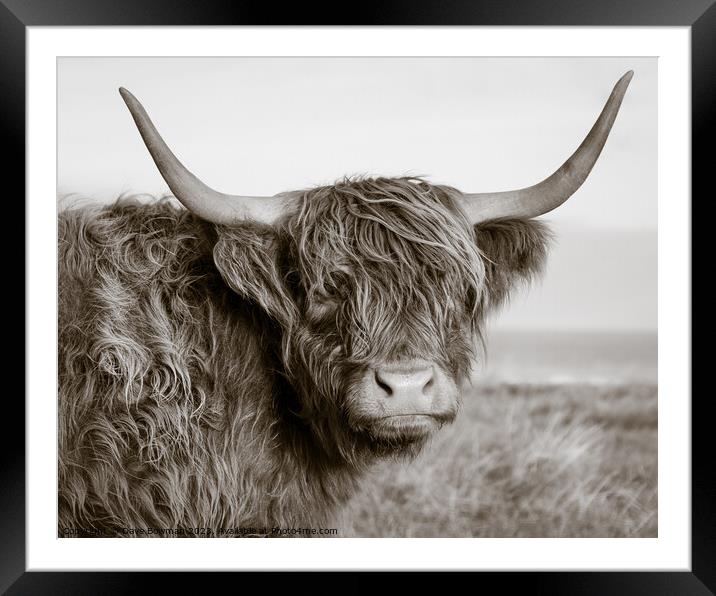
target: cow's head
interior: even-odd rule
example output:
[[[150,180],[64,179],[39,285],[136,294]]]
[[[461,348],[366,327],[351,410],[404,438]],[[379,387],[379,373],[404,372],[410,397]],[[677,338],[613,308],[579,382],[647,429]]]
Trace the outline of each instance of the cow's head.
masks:
[[[458,405],[458,385],[469,371],[473,347],[488,309],[500,305],[516,283],[530,279],[542,265],[548,237],[547,229],[533,218],[559,206],[582,185],[602,150],[632,75],[631,71],[619,80],[594,126],[578,149],[554,174],[533,187],[508,192],[469,194],[414,178],[349,178],[331,186],[267,197],[232,196],[215,192],[192,175],[171,153],[137,100],[124,89],[120,91],[153,158],[175,196],[196,215],[217,225],[218,236],[213,258],[225,282],[237,293],[257,304],[275,323],[284,372],[294,386],[300,399],[298,411],[313,427],[318,437],[350,457],[360,444],[378,453],[416,449],[435,429],[454,418]]]

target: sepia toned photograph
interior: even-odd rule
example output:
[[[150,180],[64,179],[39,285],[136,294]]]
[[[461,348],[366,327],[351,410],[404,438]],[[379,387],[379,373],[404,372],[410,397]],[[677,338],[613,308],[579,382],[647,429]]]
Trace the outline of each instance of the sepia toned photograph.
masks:
[[[58,394],[57,537],[197,538],[658,537],[657,452],[657,57],[552,58],[68,57],[57,58]]]

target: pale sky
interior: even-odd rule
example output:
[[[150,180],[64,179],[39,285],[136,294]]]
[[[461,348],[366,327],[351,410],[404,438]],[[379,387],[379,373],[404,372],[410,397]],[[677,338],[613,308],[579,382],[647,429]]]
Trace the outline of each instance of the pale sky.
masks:
[[[629,69],[636,71],[602,155],[584,186],[564,205],[547,216],[557,236],[545,277],[498,316],[496,328],[655,330],[657,317],[657,88],[656,58],[63,58],[58,60],[58,194],[77,193],[105,203],[125,192],[167,193],[168,189],[155,168],[116,88],[126,86],[143,104],[168,143],[191,171],[219,191],[263,195],[327,183],[348,174],[402,175],[415,174],[471,192],[503,190],[534,184],[554,171],[579,144],[592,125],[617,79]]]

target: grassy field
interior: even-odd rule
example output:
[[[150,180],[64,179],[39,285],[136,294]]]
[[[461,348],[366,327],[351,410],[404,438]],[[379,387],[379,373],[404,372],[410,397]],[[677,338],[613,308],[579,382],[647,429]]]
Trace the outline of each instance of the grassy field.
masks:
[[[454,424],[443,429],[415,462],[386,461],[375,470],[341,516],[340,536],[368,537],[657,537],[657,387],[650,383],[633,383],[621,385],[559,384],[498,384],[473,388],[464,395],[462,411]]]

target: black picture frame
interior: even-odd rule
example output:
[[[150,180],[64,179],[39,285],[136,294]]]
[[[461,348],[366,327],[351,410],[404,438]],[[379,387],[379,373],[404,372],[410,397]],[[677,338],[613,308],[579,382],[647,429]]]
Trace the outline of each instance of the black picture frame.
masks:
[[[187,25],[306,25],[619,26],[680,26],[691,27],[692,59],[692,195],[706,194],[707,180],[712,176],[713,159],[709,149],[714,133],[713,111],[716,104],[716,7],[713,0],[614,0],[488,1],[454,0],[434,3],[427,0],[362,2],[345,13],[339,3],[299,3],[278,7],[274,3],[173,0],[125,0],[116,3],[105,0],[0,0],[0,83],[2,87],[0,117],[5,147],[4,165],[8,196],[25,196],[25,39],[28,26]],[[692,564],[690,572],[560,572],[482,573],[467,583],[488,590],[497,585],[502,592],[521,589],[547,594],[716,594],[716,468],[713,464],[712,417],[708,415],[710,392],[703,392],[692,399]],[[266,581],[252,572],[238,580],[223,573],[197,574],[162,573],[160,577],[124,572],[25,572],[25,473],[24,408],[16,392],[7,391],[3,404],[4,424],[0,489],[0,590],[9,594],[52,594],[143,593],[157,590],[151,584],[157,580],[167,592],[176,585],[185,590],[219,580],[244,591],[252,581]],[[353,572],[315,580],[291,572],[270,579],[271,590],[324,587],[326,591],[358,592],[373,575]],[[5,273],[15,286],[24,275],[18,259],[5,258]],[[423,588],[444,587],[444,578],[414,577]],[[14,198],[18,220],[25,221],[24,210]]]

